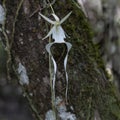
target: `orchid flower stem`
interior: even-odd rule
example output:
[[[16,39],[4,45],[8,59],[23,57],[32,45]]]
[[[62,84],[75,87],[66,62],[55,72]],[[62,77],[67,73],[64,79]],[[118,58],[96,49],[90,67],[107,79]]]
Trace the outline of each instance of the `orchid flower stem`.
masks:
[[[54,115],[55,119],[56,118],[56,114],[55,103],[55,91],[53,91],[53,88],[52,85],[53,87],[52,83],[53,79],[52,81],[53,78],[52,75],[53,77],[52,72],[53,74],[52,70],[53,72],[52,65],[51,55],[49,53],[49,68],[50,78],[50,82],[51,92],[51,96],[52,108]],[[49,37],[49,43],[51,43],[51,37]]]

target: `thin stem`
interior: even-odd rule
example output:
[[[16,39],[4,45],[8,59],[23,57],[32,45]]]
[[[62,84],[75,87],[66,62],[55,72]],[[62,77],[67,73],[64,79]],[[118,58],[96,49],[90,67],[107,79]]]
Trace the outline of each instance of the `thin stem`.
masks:
[[[51,8],[53,14],[55,14],[55,12],[49,0],[48,1],[50,5],[50,9]]]
[[[57,0],[53,0],[50,4],[50,1],[48,5],[45,1],[46,6],[42,8],[41,8],[39,4],[39,7],[28,17],[31,17],[36,13],[39,11],[43,10],[43,9],[51,7],[53,14],[54,12],[54,8],[53,10],[52,6],[56,1]]]
[[[2,32],[5,38],[6,44],[6,48],[4,49],[8,52],[7,53],[8,56],[6,65],[7,71],[7,77],[9,81],[10,79],[10,69],[11,55],[9,43],[9,40],[7,35],[5,31],[3,29]]]
[[[37,111],[37,110],[33,104],[31,99],[30,98],[28,94],[25,90],[23,86],[22,87],[23,93],[24,95],[27,99],[32,110],[36,116],[38,120],[42,120],[42,119],[39,115]]]
[[[67,49],[63,48],[63,51],[61,55],[57,61],[58,64],[60,62],[62,57],[63,57],[65,52],[67,51],[65,50]]]
[[[50,81],[51,93],[51,97],[52,105],[52,109],[54,113],[54,117],[56,118],[56,114],[55,103],[55,91],[53,91],[53,87],[51,86],[53,86],[52,81],[53,81],[53,77],[52,73],[53,73],[52,66],[51,62],[52,63],[51,59],[51,55],[49,55],[49,69],[50,77]],[[49,43],[51,43],[51,37],[49,37]]]
[[[52,63],[51,56],[49,53],[49,66],[50,80],[51,94],[51,100],[53,113],[56,120],[57,120],[56,110],[55,105],[55,90],[54,92],[52,85],[53,87],[53,68]],[[49,0],[48,0],[50,8],[51,8],[53,14],[55,14],[54,10]],[[51,43],[51,37],[49,37],[49,43]],[[54,1],[55,1],[56,0],[54,0]],[[51,25],[51,27],[52,27],[52,26]],[[48,27],[47,26],[47,28],[48,28]]]
[[[15,13],[15,18],[13,24],[12,37],[10,45],[10,49],[11,48],[14,41],[15,28],[16,23],[17,19],[17,18],[19,14],[20,9],[24,0],[21,0],[17,8],[16,15]]]
[[[29,95],[25,90],[24,86],[21,86],[21,87],[23,91],[23,93],[28,101],[31,109],[37,118],[38,120],[42,120],[42,119],[39,114],[37,110],[32,102],[32,101]],[[15,66],[13,64],[13,69],[16,77],[19,81],[20,79],[20,78],[17,71],[16,70]]]
[[[38,119],[38,120],[42,120],[42,119],[39,115],[36,108],[35,107],[32,102],[32,101],[27,93],[27,92],[24,91],[25,96],[27,99],[32,110],[35,114]]]
[[[5,50],[6,50],[8,56],[6,57],[8,57],[7,60],[6,64],[7,72],[7,77],[9,82],[10,80],[10,67],[11,57],[10,46],[8,37],[6,31],[5,33],[5,28],[6,16],[7,10],[6,9],[6,5],[5,4],[6,0],[3,1],[3,6],[5,10],[5,18],[4,22],[2,26],[2,32],[5,38],[6,46]]]

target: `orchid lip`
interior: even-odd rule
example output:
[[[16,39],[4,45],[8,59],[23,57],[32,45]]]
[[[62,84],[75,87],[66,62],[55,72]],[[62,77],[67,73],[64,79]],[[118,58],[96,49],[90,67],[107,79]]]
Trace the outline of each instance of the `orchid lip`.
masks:
[[[65,32],[61,25],[71,14],[73,12],[68,13],[62,20],[59,20],[59,18],[56,14],[52,14],[55,19],[55,21],[53,21],[45,16],[41,14],[40,13],[41,17],[42,17],[48,22],[52,24],[53,26],[49,32],[48,33],[43,39],[47,39],[45,38],[52,36],[52,38],[54,41],[55,42],[50,42],[50,43],[46,45],[46,49],[48,52],[53,63],[53,70],[52,85],[52,90],[54,91],[53,95],[54,93],[53,97],[55,97],[55,84],[56,78],[57,68],[57,64],[52,54],[51,49],[52,45],[56,44],[54,43],[58,43],[62,44],[60,43],[65,43],[67,47],[67,51],[66,55],[64,59],[64,68],[65,72],[66,84],[66,92],[65,94],[66,98],[66,103],[67,101],[68,84],[68,79],[67,68],[66,70],[67,64],[68,54],[72,46],[71,43],[69,43],[64,40],[66,37]]]

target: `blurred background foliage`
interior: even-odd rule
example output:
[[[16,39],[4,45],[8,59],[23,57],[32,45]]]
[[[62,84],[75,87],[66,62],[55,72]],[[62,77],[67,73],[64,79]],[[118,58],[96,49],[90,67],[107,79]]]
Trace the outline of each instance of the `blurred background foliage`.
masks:
[[[120,45],[120,34],[119,36],[120,28],[120,0],[82,0],[86,13],[87,16],[93,30],[94,34],[93,42],[94,42],[99,49],[100,51],[100,53],[104,61],[105,67],[106,65],[106,70],[108,73],[110,77],[109,76],[109,80],[115,84],[119,91],[120,89]],[[13,92],[11,88],[11,87],[7,86],[6,88],[4,87],[0,87],[1,89],[0,97],[1,97],[0,105],[2,105],[1,110],[2,112],[3,108],[4,108],[4,112],[5,111],[9,109],[15,111],[17,111],[18,109],[18,114],[20,114],[18,106],[19,107],[18,103],[19,101],[21,104],[21,109],[20,111],[22,111],[26,108],[22,107],[23,106],[25,106],[24,100],[23,99],[21,103],[20,99],[16,99],[17,98],[21,97],[21,89],[16,88],[15,87]],[[6,65],[6,53],[4,48],[5,48],[3,44],[0,39],[0,85],[6,84],[5,80],[6,74],[6,69],[4,69]],[[28,118],[31,116],[28,113],[29,110],[28,109],[25,120],[27,120],[27,117],[29,120],[32,118]],[[113,109],[114,113],[117,113],[115,109],[117,108]],[[8,101],[8,106],[4,107],[5,106],[5,105]],[[13,116],[14,118],[18,120],[19,119],[15,117],[17,116]],[[13,104],[16,103],[16,106],[13,107]],[[8,97],[8,93],[10,96],[10,94],[13,96]],[[15,98],[18,102],[15,102]],[[2,114],[3,116],[3,113],[0,114],[1,115]],[[113,108],[112,105],[111,108]],[[10,113],[11,115],[13,114],[11,113]],[[120,113],[116,114],[119,115],[119,114]],[[6,117],[9,118],[9,116]],[[28,1],[30,0],[25,0]],[[66,0],[61,0],[64,1]],[[17,91],[17,96],[16,94]],[[24,118],[19,118],[22,119]],[[19,96],[18,94],[19,92]]]
[[[100,51],[100,53],[104,61],[105,67],[106,65],[106,70],[108,73],[110,77],[110,81],[114,82],[118,89],[119,91],[120,89],[120,0],[83,0],[83,2],[88,19],[94,32],[94,35],[93,42],[96,44]],[[80,2],[80,0],[77,1]]]

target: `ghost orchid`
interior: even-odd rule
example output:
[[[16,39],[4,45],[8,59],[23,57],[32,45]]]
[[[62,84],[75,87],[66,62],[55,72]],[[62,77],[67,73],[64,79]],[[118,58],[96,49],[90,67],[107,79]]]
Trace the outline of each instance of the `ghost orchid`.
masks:
[[[51,42],[46,45],[46,49],[50,56],[53,63],[53,67],[54,67],[53,71],[52,82],[52,89],[54,93],[53,92],[53,97],[55,101],[55,84],[56,78],[57,68],[57,64],[53,56],[51,51],[51,47],[56,43],[65,43],[65,44],[67,47],[66,55],[64,59],[64,68],[65,72],[66,84],[66,94],[65,92],[66,100],[67,103],[67,97],[68,85],[68,81],[67,66],[66,68],[67,64],[68,54],[72,46],[71,43],[64,41],[65,37],[66,39],[65,33],[62,27],[61,26],[62,23],[70,16],[72,12],[68,13],[61,21],[59,18],[56,14],[52,14],[55,20],[55,21],[52,20],[48,18],[40,13],[39,13],[41,17],[45,19],[46,21],[53,25],[53,26],[50,31],[43,39],[45,39],[50,36],[52,35],[52,39],[56,40],[53,42]]]
[[[48,18],[40,13],[39,13],[41,17],[45,19],[45,20],[53,25],[53,26],[50,31],[43,39],[43,40],[50,36],[51,34],[52,36],[52,37],[55,41],[56,43],[60,43],[65,42],[64,39],[66,38],[65,33],[62,27],[61,26],[62,23],[70,16],[72,12],[68,13],[61,21],[59,18],[56,14],[52,14],[55,20],[56,21],[53,21]]]

